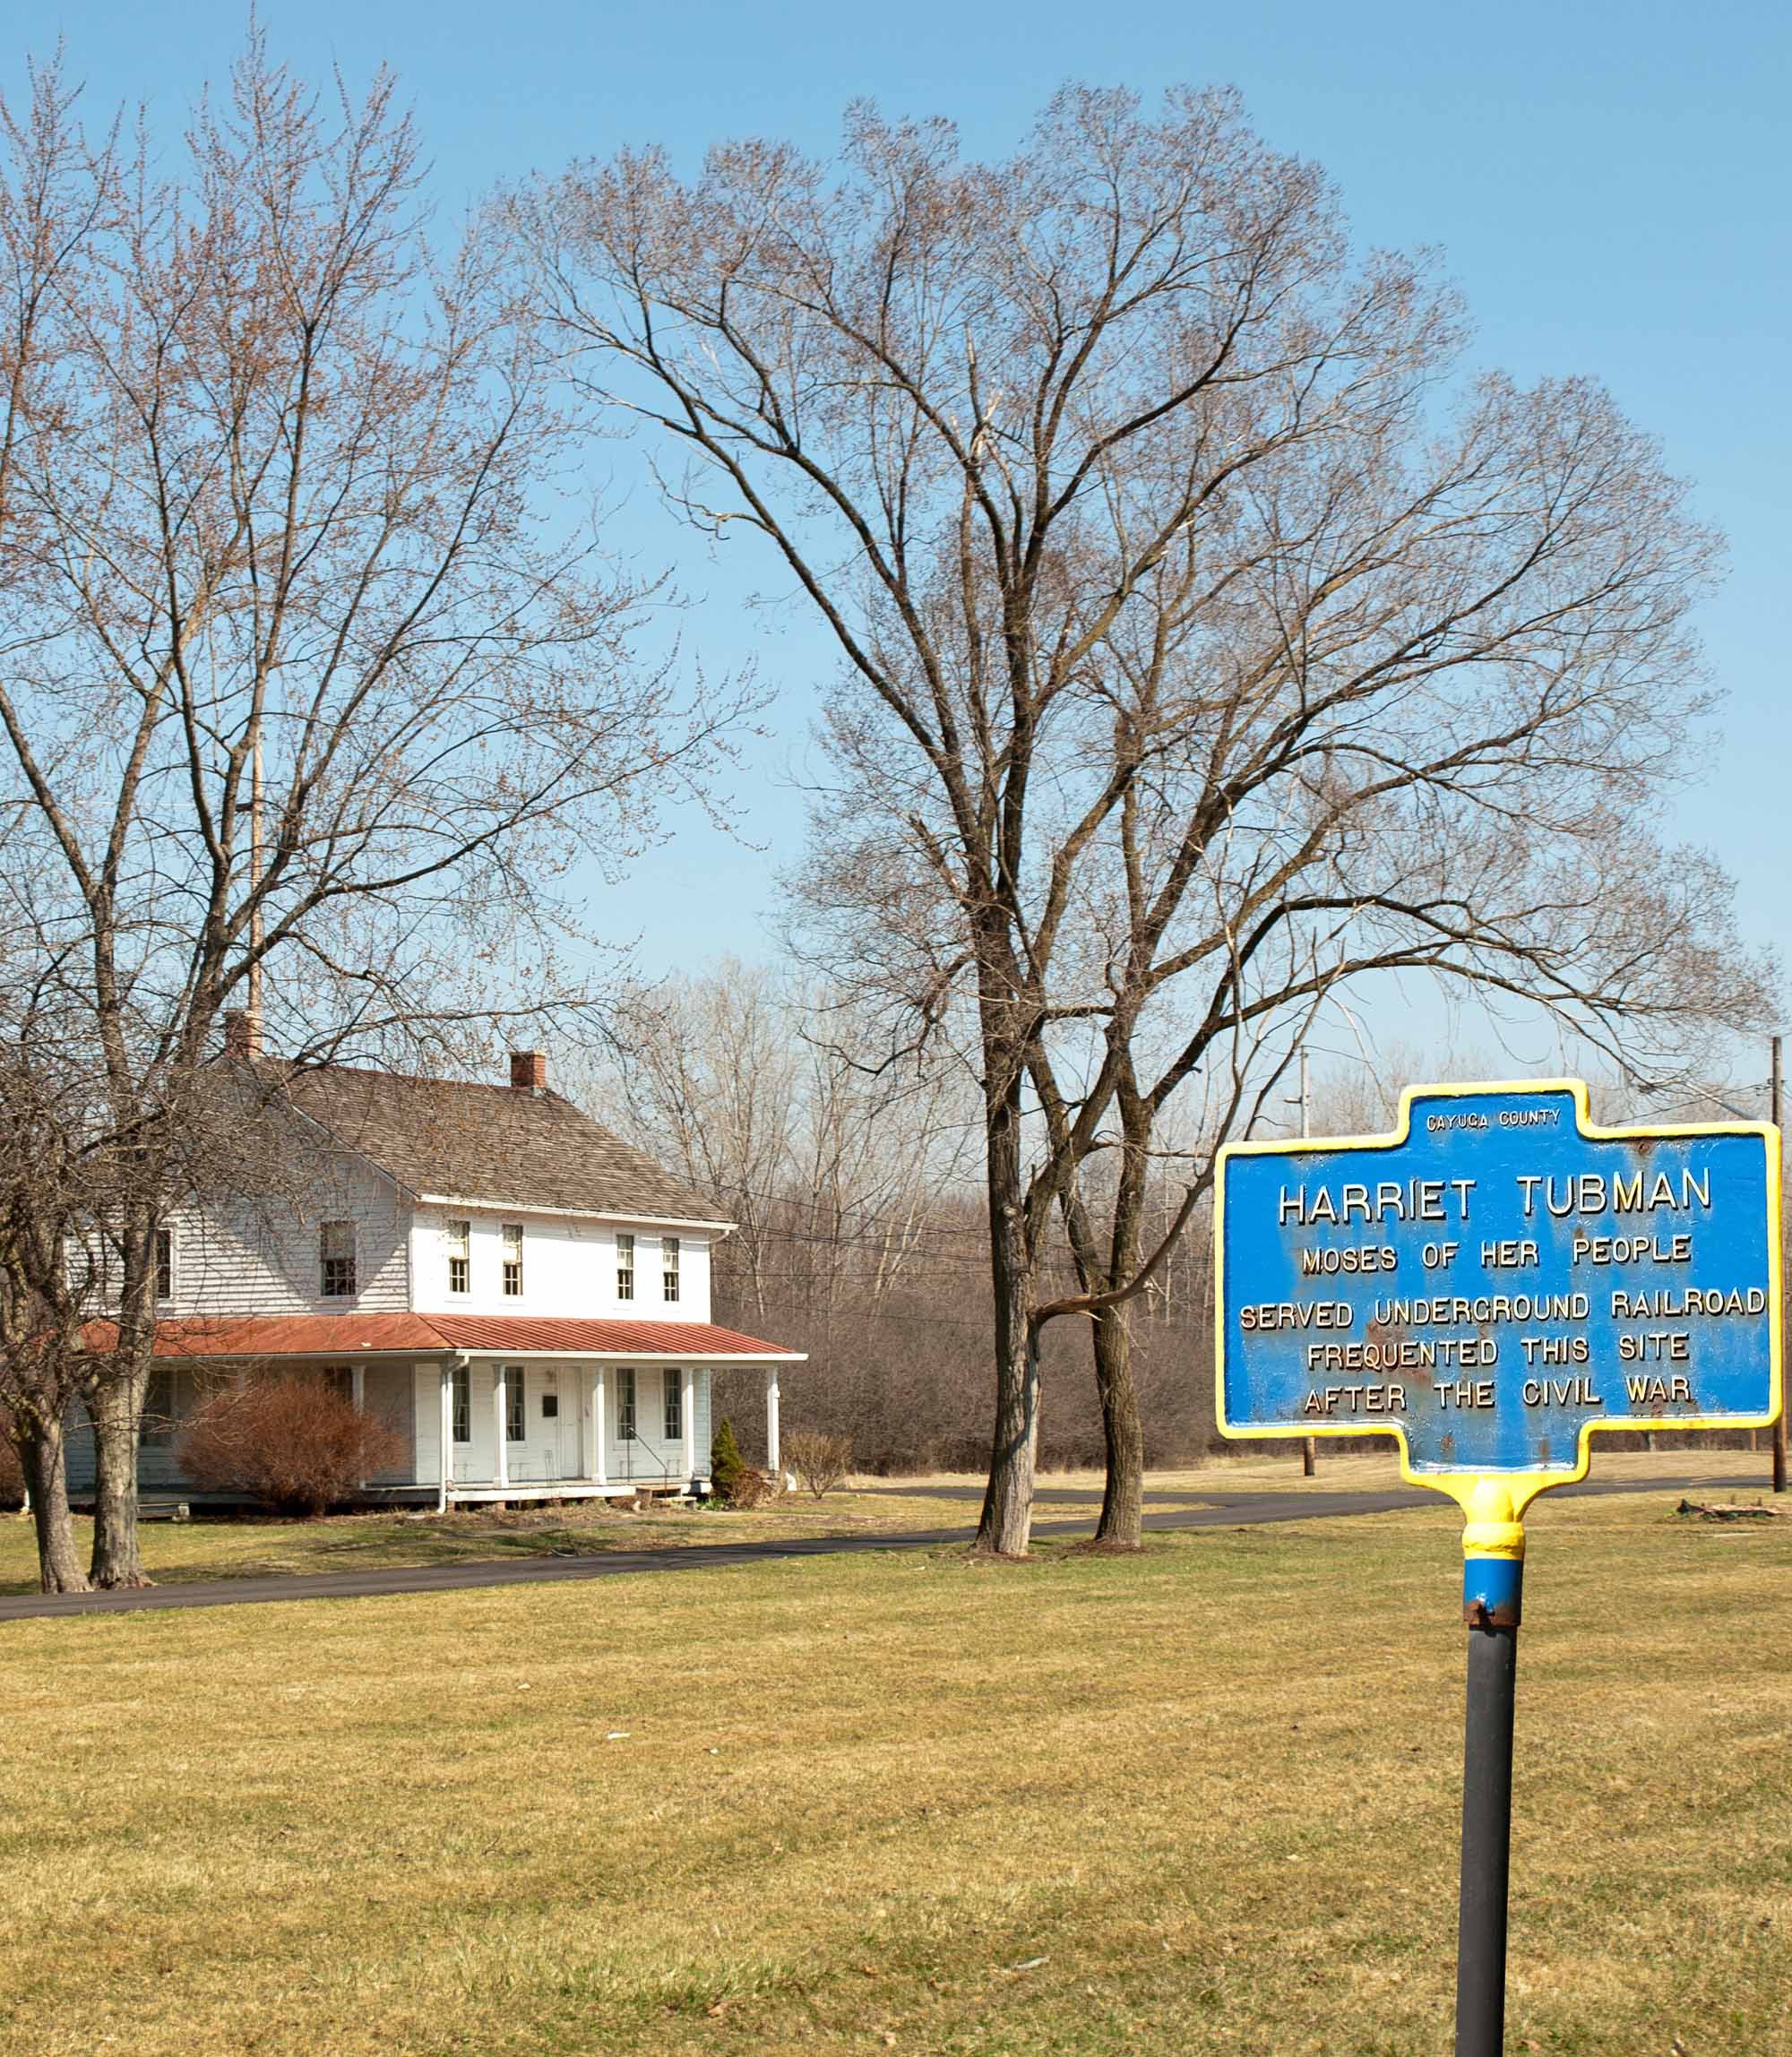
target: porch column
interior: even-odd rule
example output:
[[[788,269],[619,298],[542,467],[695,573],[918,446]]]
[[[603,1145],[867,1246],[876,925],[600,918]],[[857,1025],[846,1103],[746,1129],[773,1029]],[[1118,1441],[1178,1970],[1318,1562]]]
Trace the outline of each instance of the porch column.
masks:
[[[500,1362],[494,1366],[494,1417],[495,1442],[495,1482],[501,1488],[508,1485],[507,1419],[507,1368]]]
[[[774,1474],[774,1485],[781,1491],[782,1477],[780,1461],[779,1366],[773,1365],[767,1370],[766,1396],[766,1433],[767,1467]]]
[[[606,1382],[604,1367],[600,1364],[594,1367],[591,1384],[590,1414],[592,1431],[590,1447],[592,1453],[591,1476],[597,1484],[607,1484],[606,1415]]]
[[[681,1416],[683,1424],[684,1467],[687,1486],[697,1475],[695,1422],[695,1373],[694,1368],[686,1368],[683,1374],[683,1390]]]
[[[453,1365],[452,1360],[444,1360],[440,1365],[439,1440],[439,1474],[437,1513],[447,1511],[452,1470],[453,1414]]]

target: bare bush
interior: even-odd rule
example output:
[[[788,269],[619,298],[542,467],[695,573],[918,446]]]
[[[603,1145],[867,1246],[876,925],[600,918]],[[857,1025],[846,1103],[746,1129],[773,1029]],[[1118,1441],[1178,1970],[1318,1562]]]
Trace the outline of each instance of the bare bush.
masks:
[[[852,1447],[847,1436],[819,1431],[797,1431],[782,1438],[781,1458],[817,1500],[841,1484],[852,1467]]]
[[[310,1374],[282,1373],[254,1375],[210,1397],[189,1416],[177,1440],[177,1453],[181,1472],[197,1489],[214,1492],[241,1492],[275,1512],[312,1518],[353,1501],[365,1479],[401,1464],[407,1454],[404,1440],[393,1424],[362,1410],[323,1377]]]
[[[774,1496],[775,1487],[761,1470],[745,1466],[737,1476],[727,1503],[733,1510],[752,1510],[764,1505]]]

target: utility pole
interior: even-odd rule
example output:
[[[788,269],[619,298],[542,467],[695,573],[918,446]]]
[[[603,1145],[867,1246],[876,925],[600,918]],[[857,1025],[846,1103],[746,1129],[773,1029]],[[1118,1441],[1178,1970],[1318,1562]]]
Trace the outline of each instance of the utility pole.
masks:
[[[1300,1114],[1300,1135],[1303,1140],[1310,1138],[1310,1063],[1308,1052],[1303,1044],[1299,1053],[1300,1080],[1298,1100]],[[1316,1440],[1310,1436],[1303,1439],[1301,1447],[1303,1477],[1311,1478],[1316,1475]]]
[[[1784,1405],[1772,1430],[1772,1490],[1777,1494],[1786,1493],[1788,1484],[1788,1433]],[[1770,1089],[1770,1118],[1778,1132],[1781,1121],[1782,1083],[1782,1037],[1776,1033],[1771,1039]]]

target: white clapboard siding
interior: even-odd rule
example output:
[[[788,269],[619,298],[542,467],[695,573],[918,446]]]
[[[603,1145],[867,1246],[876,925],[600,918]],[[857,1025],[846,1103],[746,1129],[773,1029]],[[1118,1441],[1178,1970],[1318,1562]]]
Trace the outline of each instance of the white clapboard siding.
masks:
[[[634,1228],[634,1297],[626,1303],[618,1296],[617,1226],[572,1217],[517,1214],[470,1207],[463,1212],[440,1208],[418,1209],[411,1217],[410,1266],[416,1311],[483,1315],[525,1314],[539,1318],[615,1318],[706,1323],[711,1320],[710,1239],[695,1232],[645,1226]],[[452,1218],[470,1222],[468,1292],[451,1293],[446,1222]],[[503,1228],[507,1218],[523,1230],[522,1294],[504,1293]],[[676,1235],[679,1244],[679,1297],[669,1303],[664,1294],[663,1236]]]
[[[261,1316],[351,1312],[403,1312],[409,1304],[408,1209],[392,1184],[370,1170],[355,1167],[315,1193],[302,1209],[284,1201],[233,1200],[186,1209],[169,1224],[174,1235],[174,1297],[158,1304],[163,1316]],[[352,1299],[322,1295],[319,1235],[324,1219],[354,1222],[358,1289]]]

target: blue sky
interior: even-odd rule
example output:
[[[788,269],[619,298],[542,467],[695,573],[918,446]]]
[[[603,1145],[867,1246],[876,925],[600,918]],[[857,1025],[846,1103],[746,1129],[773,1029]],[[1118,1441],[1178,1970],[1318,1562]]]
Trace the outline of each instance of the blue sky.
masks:
[[[895,8],[613,5],[610,1],[266,0],[259,11],[278,55],[321,78],[333,62],[358,85],[385,59],[414,103],[450,210],[497,179],[656,139],[689,163],[719,134],[771,132],[826,150],[848,99],[869,94],[892,112],[954,116],[974,151],[1001,152],[1065,77],[1129,84],[1149,94],[1172,81],[1235,83],[1270,141],[1318,159],[1335,177],[1363,242],[1440,245],[1475,318],[1474,357],[1517,374],[1597,373],[1696,486],[1699,510],[1729,534],[1732,572],[1702,625],[1728,703],[1712,777],[1674,804],[1677,833],[1713,849],[1736,876],[1745,931],[1792,956],[1784,834],[1791,722],[1785,687],[1792,434],[1785,394],[1792,296],[1785,156],[1792,45],[1788,10],[1762,4],[1378,5],[1202,4],[969,8],[920,0]],[[699,603],[685,624],[686,647],[719,668],[754,654],[778,692],[777,738],[758,753],[738,792],[754,850],[728,847],[694,820],[644,865],[601,924],[618,937],[639,932],[648,968],[762,947],[776,866],[800,837],[802,804],[778,774],[802,749],[822,643],[788,625],[780,634],[732,604],[728,569],[693,560],[684,581]],[[147,98],[165,136],[203,78],[221,76],[243,35],[246,9],[210,0],[50,4],[8,10],[0,77],[16,93],[26,53],[65,35],[73,69],[102,102]],[[642,535],[663,547],[665,531],[643,506]]]

